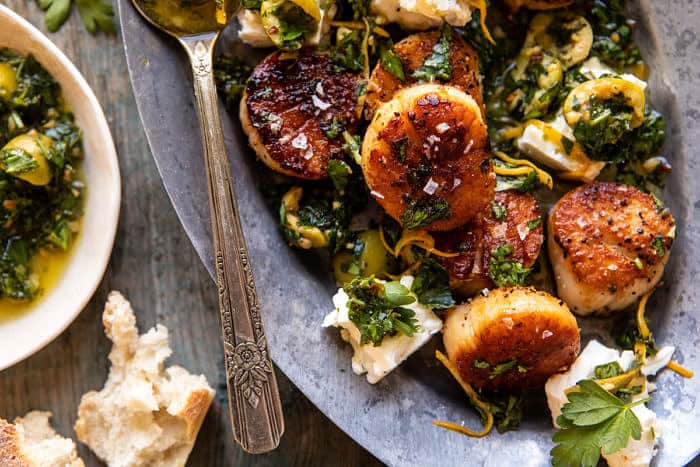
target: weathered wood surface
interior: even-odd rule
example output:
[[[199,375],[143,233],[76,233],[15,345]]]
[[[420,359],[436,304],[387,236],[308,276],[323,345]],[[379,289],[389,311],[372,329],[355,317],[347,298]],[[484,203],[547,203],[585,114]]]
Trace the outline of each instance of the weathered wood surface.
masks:
[[[232,440],[228,413],[215,288],[186,237],[168,200],[147,147],[130,86],[120,37],[87,34],[75,10],[67,23],[58,33],[48,35],[79,68],[94,90],[106,113],[119,154],[123,186],[123,198],[120,225],[110,266],[93,300],[66,332],[41,351],[23,362],[0,373],[0,416],[11,419],[33,409],[51,410],[54,414],[54,425],[61,434],[75,437],[72,427],[81,395],[89,390],[101,388],[107,375],[110,343],[104,336],[101,320],[102,309],[108,292],[114,289],[122,291],[130,300],[136,311],[139,326],[143,332],[159,322],[168,327],[174,354],[170,361],[205,375],[217,392],[217,397],[204,423],[189,464],[193,466],[342,465],[380,465],[374,458],[329,421],[278,371],[278,375],[286,420],[286,431],[279,449],[269,454],[258,456],[246,455]],[[2,0],[5,4],[45,32],[42,13],[33,0]],[[102,464],[85,446],[79,445],[80,454],[89,466]]]

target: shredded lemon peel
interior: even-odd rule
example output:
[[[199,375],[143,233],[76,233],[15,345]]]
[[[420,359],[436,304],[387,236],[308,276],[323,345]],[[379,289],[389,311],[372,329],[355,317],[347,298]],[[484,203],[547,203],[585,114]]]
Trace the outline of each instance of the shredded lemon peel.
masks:
[[[497,158],[507,163],[517,166],[519,166],[514,168],[500,167],[495,166],[494,170],[496,174],[504,176],[510,176],[527,175],[533,170],[534,170],[540,182],[551,190],[553,187],[553,179],[549,173],[543,170],[529,160],[513,158],[498,150],[495,154]]]
[[[480,26],[483,33],[485,37],[492,45],[496,45],[496,42],[491,35],[486,24],[487,10],[487,4],[486,0],[468,0],[468,4],[473,8],[479,9],[480,15]]]
[[[694,378],[694,372],[686,368],[673,360],[672,360],[667,364],[667,368],[686,378]]]
[[[489,434],[493,427],[494,421],[490,406],[487,402],[483,401],[472,387],[462,379],[456,366],[440,351],[436,350],[435,355],[438,360],[444,365],[466,393],[471,403],[482,413],[486,415],[486,422],[482,431],[475,431],[453,422],[437,420],[433,421],[434,425],[463,434],[468,436],[480,438]]]
[[[425,250],[432,255],[449,258],[459,256],[460,253],[445,252],[435,248],[435,240],[430,234],[424,231],[414,231],[405,229],[393,249],[385,239],[383,228],[380,225],[379,232],[381,241],[386,251],[395,257],[399,257],[403,249],[409,246],[414,245],[419,247]]]

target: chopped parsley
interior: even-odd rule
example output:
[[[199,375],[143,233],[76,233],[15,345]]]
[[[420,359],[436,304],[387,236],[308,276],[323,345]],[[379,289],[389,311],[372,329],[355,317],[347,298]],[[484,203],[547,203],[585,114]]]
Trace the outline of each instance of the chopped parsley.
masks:
[[[657,256],[662,257],[664,257],[666,253],[665,243],[664,241],[664,237],[660,235],[656,235],[652,240],[651,244]]]
[[[604,379],[614,377],[624,373],[624,371],[621,366],[617,361],[613,361],[606,364],[596,366],[594,370],[594,374],[596,379]]]
[[[452,35],[452,28],[446,23],[444,23],[442,29],[440,37],[432,49],[432,54],[423,62],[422,66],[413,72],[412,76],[424,82],[430,82],[438,79],[446,81],[451,80],[453,70],[450,61],[450,46]]]
[[[449,285],[449,275],[445,268],[434,259],[426,256],[422,261],[416,273],[414,281],[412,285],[412,291],[418,298],[418,302],[428,307],[436,309],[443,309],[451,307],[456,303],[452,295]]]
[[[343,124],[337,116],[330,121],[323,121],[320,123],[320,127],[324,134],[330,139],[336,139],[343,135],[345,128]]]
[[[381,283],[371,276],[366,278],[357,277],[342,288],[349,297],[348,304],[349,318],[359,329],[361,337],[361,346],[370,343],[378,347],[386,336],[393,336],[400,333],[411,337],[419,328],[419,324],[415,317],[414,311],[403,306],[416,302],[415,298],[406,287],[397,282]]]
[[[451,211],[449,203],[443,198],[435,196],[430,196],[421,198],[417,200],[413,199],[408,200],[404,211],[400,218],[400,220],[404,227],[408,229],[415,229],[427,226],[436,221],[451,218]]]
[[[392,155],[402,164],[406,162],[408,146],[408,137],[402,137],[402,138],[392,141],[391,146],[392,151]]]
[[[381,54],[381,63],[383,69],[391,74],[402,82],[406,81],[406,77],[401,59],[396,52],[392,49],[385,49]]]
[[[641,62],[641,56],[638,47],[634,44],[631,24],[624,15],[625,0],[594,0],[588,19],[593,29],[594,39],[591,50],[591,55],[599,57],[605,63],[620,71],[625,67]]]
[[[476,359],[475,361],[474,359],[473,365],[475,368],[484,369],[490,368],[490,364],[486,361],[482,359]]]
[[[594,96],[590,98],[588,112],[591,116],[587,119],[581,118],[574,127],[574,135],[579,143],[586,149],[586,153],[595,159],[619,161],[623,160],[610,146],[614,145],[632,131],[632,122],[633,118],[632,109],[622,94],[619,94],[610,99],[600,99]]]
[[[499,203],[494,199],[491,203],[491,209],[495,219],[498,220],[504,220],[507,215],[507,207],[503,204]]]
[[[533,230],[540,226],[542,222],[542,218],[535,218],[528,221],[527,224],[528,229]]]
[[[531,268],[525,268],[520,262],[509,259],[513,252],[513,247],[508,244],[503,244],[491,251],[491,257],[489,263],[489,276],[496,286],[500,287],[518,285],[522,285],[527,277],[531,273]]]
[[[516,370],[520,373],[527,373],[527,368],[519,364],[517,359],[513,358],[505,362],[500,363],[495,365],[491,371],[489,375],[489,379],[494,379],[506,373],[511,370]]]
[[[522,397],[514,395],[504,396],[494,396],[489,397],[490,408],[494,418],[495,425],[499,433],[503,434],[508,431],[514,431],[519,429],[523,414],[522,401]]]
[[[334,159],[329,161],[327,171],[336,191],[342,193],[348,184],[348,177],[352,174],[352,170],[348,164],[343,161]]]

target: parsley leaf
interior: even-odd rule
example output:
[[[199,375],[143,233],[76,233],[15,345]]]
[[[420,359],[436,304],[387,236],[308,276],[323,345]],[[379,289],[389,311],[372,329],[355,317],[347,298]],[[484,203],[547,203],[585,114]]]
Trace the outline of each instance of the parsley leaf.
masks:
[[[117,31],[113,20],[114,14],[112,5],[102,0],[75,0],[84,24],[86,28],[89,32],[94,34],[99,30],[109,34],[113,34]]]
[[[444,199],[440,197],[431,196],[416,200],[412,199],[408,201],[405,209],[400,218],[400,220],[404,227],[408,229],[415,229],[424,227],[436,221],[443,219],[447,219],[451,217],[451,211],[449,203]]]
[[[415,71],[412,76],[422,81],[432,81],[439,79],[446,81],[452,79],[452,66],[449,59],[450,53],[450,44],[452,36],[452,28],[446,23],[444,23],[440,37],[432,49],[432,54],[423,62],[422,66]]]
[[[70,13],[71,7],[71,0],[39,0],[39,7],[46,11],[44,20],[47,28],[50,32],[56,32],[67,19]]]
[[[617,361],[613,361],[606,364],[596,366],[594,370],[594,374],[596,379],[603,379],[617,376],[625,372]]]
[[[601,452],[607,455],[615,452],[627,446],[630,437],[638,441],[641,437],[641,424],[631,408],[648,400],[648,398],[628,404],[604,389],[593,380],[584,380],[578,383],[578,390],[567,393],[568,402],[562,408],[562,415],[556,420],[561,429],[551,437],[557,445],[551,451],[553,467],[568,467],[572,466],[595,467],[599,461]]]
[[[342,288],[349,297],[348,304],[349,318],[359,329],[361,336],[360,341],[362,345],[370,343],[378,347],[386,336],[393,336],[399,333],[410,336],[419,329],[419,324],[415,317],[414,311],[402,306],[415,302],[415,298],[406,287],[398,282],[381,283],[372,276],[365,278],[357,277]]]
[[[533,230],[540,226],[542,222],[542,218],[537,217],[539,218],[530,219],[527,223],[527,226],[529,230]]]
[[[400,58],[396,52],[392,49],[386,49],[381,54],[381,60],[382,68],[394,76],[402,82],[406,81],[406,78],[402,62]]]
[[[348,183],[348,178],[351,173],[352,175],[352,170],[348,164],[343,161],[333,159],[329,161],[327,169],[329,176],[336,190],[341,193],[343,192]]]
[[[456,303],[452,295],[449,285],[449,275],[444,267],[432,258],[424,258],[416,273],[416,276],[412,286],[412,291],[417,295],[419,303],[435,309],[443,309],[451,307]]]
[[[504,433],[508,431],[513,431],[518,429],[520,425],[523,413],[522,406],[522,396],[509,395],[511,396],[492,396],[489,401],[491,411],[494,417],[494,422],[499,433]]]
[[[489,276],[496,286],[500,287],[518,285],[522,285],[532,269],[524,267],[521,262],[507,259],[513,252],[513,247],[508,244],[503,244],[491,251],[491,257],[489,261]]]
[[[238,102],[245,89],[247,80],[250,75],[252,68],[235,57],[227,56],[223,55],[216,59],[214,66],[214,76],[219,94],[224,100],[228,109],[231,110],[237,109]],[[273,92],[271,88],[267,88],[257,93],[259,97],[263,94],[272,96]]]

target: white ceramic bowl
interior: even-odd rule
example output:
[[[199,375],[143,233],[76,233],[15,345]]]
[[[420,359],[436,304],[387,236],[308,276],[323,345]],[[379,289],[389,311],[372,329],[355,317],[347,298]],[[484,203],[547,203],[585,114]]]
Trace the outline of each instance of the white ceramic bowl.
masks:
[[[118,221],[121,191],[118,161],[111,134],[100,104],[80,72],[52,42],[29,23],[3,5],[0,5],[0,48],[10,48],[22,54],[32,54],[60,84],[65,98],[83,132],[85,156],[82,166],[87,185],[83,225],[61,279],[38,300],[33,308],[13,319],[0,322],[0,370],[20,361],[36,352],[55,338],[74,320],[87,304],[101,281],[108,263],[113,245]]]

